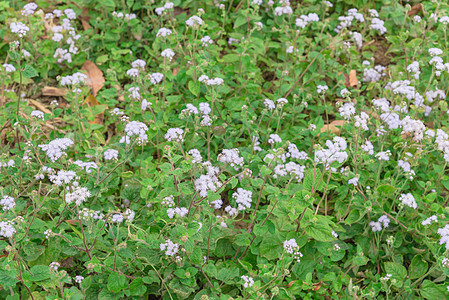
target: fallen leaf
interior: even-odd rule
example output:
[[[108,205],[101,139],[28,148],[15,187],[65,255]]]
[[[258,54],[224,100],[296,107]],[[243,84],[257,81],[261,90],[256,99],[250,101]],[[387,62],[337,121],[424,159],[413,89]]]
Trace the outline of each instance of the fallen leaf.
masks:
[[[344,120],[336,120],[334,121],[333,121],[329,124],[325,125],[320,129],[320,133],[326,132],[329,131],[334,134],[337,135],[340,133],[341,129],[336,126],[342,126],[347,122]]]
[[[65,96],[67,92],[67,90],[66,89],[58,88],[54,87],[46,86],[42,89],[42,94],[45,96]]]
[[[83,7],[82,12],[79,17],[79,20],[80,18],[84,30],[88,30],[88,29],[92,28],[90,24],[88,23],[90,22],[89,11],[86,7]]]
[[[319,283],[314,283],[311,285],[315,286],[311,289],[314,291],[318,291],[322,285],[323,283],[322,279]]]
[[[73,226],[74,226],[81,221],[77,220],[65,220],[65,222]]]
[[[83,103],[83,104],[87,104],[90,107],[95,106],[100,104],[96,98],[96,97],[91,94],[88,95]],[[101,113],[96,115],[95,116],[94,121],[89,121],[90,124],[98,124],[103,125],[104,123],[104,112]]]
[[[103,76],[103,72],[91,61],[90,60],[86,60],[83,65],[81,69],[82,70],[86,71],[88,78],[86,79],[86,83],[91,87],[93,96],[96,96],[99,90],[103,87],[105,80]]]
[[[178,73],[180,69],[181,68],[177,67],[173,69],[172,74],[174,76],[176,76]]]
[[[286,286],[287,289],[291,287],[295,282],[297,280],[292,280],[294,281],[289,282]]]
[[[359,81],[358,80],[356,74],[356,70],[351,70],[349,74],[349,86],[353,88],[357,88],[358,86]]]
[[[29,101],[30,103],[41,111],[45,113],[51,114],[52,112],[48,109],[41,103],[32,99],[29,99]]]
[[[344,84],[346,88],[350,87],[350,84],[349,75],[341,72],[339,72],[338,75],[342,75],[343,73],[345,81]]]
[[[410,17],[412,17],[418,14],[418,13],[422,11],[422,4],[420,3],[418,4],[417,4],[411,7],[410,11],[406,14]]]

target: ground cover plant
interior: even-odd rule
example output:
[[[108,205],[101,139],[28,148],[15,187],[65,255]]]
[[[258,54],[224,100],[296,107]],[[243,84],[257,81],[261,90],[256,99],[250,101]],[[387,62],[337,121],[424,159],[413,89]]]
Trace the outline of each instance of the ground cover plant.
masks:
[[[238,0],[134,1],[133,0],[28,1],[0,1],[0,299],[444,299],[449,297],[449,177],[446,173],[449,156],[449,69],[447,32],[449,24],[449,4],[445,1],[336,1]]]

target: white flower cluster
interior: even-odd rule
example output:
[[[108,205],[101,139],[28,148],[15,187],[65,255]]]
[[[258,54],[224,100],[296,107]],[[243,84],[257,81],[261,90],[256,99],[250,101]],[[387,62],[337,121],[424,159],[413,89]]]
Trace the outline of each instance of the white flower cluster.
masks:
[[[112,214],[111,221],[113,223],[122,223],[124,219],[123,215],[121,214],[114,214],[113,216]]]
[[[5,194],[0,200],[0,204],[5,212],[6,211],[13,209],[15,206],[15,199],[12,197]]]
[[[74,161],[73,164],[78,166],[84,169],[85,169],[86,173],[88,173],[88,174],[92,172],[92,169],[98,169],[98,167],[96,163],[92,162],[84,162],[80,160],[76,160],[78,161]]]
[[[315,162],[325,164],[327,169],[333,162],[337,161],[342,164],[348,157],[346,150],[347,144],[344,138],[338,137],[334,137],[333,142],[329,140],[326,141],[326,145],[329,149],[323,149],[315,151]]]
[[[401,194],[401,197],[400,195],[399,199],[403,205],[416,209],[417,208],[417,204],[414,197],[411,193],[406,193],[408,194]]]
[[[202,165],[207,168],[207,173],[206,175],[202,175],[197,179],[194,182],[195,189],[199,194],[202,198],[207,196],[207,191],[210,190],[214,192],[219,188],[220,188],[222,184],[220,182],[217,176],[219,172],[219,168],[215,167],[212,166],[210,162],[206,162]]]
[[[300,251],[299,253],[299,248],[295,239],[291,239],[283,242],[283,246],[286,252],[289,254],[293,255],[294,259],[299,263],[301,258],[303,255]]]
[[[165,135],[165,139],[168,141],[177,141],[182,143],[184,140],[183,136],[184,132],[184,130],[180,128],[170,128]]]
[[[148,127],[143,123],[138,121],[132,121],[125,125],[125,133],[126,135],[120,139],[120,143],[123,143],[130,144],[131,140],[131,137],[136,136],[138,137],[138,142],[139,144],[143,144],[148,141],[148,137],[146,133],[148,131]]]
[[[79,206],[91,196],[91,194],[88,190],[87,188],[76,187],[72,192],[66,194],[65,200],[67,204],[71,204],[74,202],[76,206]]]
[[[309,23],[314,22],[318,22],[319,20],[319,18],[317,14],[315,13],[310,13],[307,15],[302,15],[298,18],[295,21],[296,26],[300,27],[301,28],[305,28]]]
[[[384,25],[384,21],[379,19],[380,18],[373,18],[371,22],[370,28],[374,30],[378,30],[382,36],[384,34],[388,31],[387,30]]]
[[[187,20],[185,21],[186,25],[192,27],[196,25],[201,26],[203,24],[203,20],[199,17],[197,16],[193,16],[191,17]]]
[[[408,115],[400,122],[400,125],[403,129],[402,134],[413,134],[413,140],[416,141],[420,141],[423,139],[426,128],[423,122],[419,120],[415,120],[411,119]]]
[[[58,59],[58,64],[66,61],[71,64],[72,60],[72,54],[77,54],[79,49],[76,46],[76,41],[80,39],[81,35],[76,33],[76,29],[71,23],[71,21],[76,19],[76,13],[71,9],[65,9],[64,12],[67,18],[61,20],[61,25],[54,25],[51,29],[53,33],[52,41],[59,42],[66,38],[64,43],[69,46],[68,50],[61,47],[56,49],[53,57]],[[62,12],[54,9],[53,14],[47,14],[46,17],[50,18],[63,16]],[[66,36],[63,35],[66,34]]]
[[[355,177],[351,179],[348,181],[348,184],[353,184],[351,185],[357,186],[359,179],[358,177]]]
[[[115,17],[120,19],[124,18],[124,20],[129,21],[137,18],[136,14],[133,13],[129,14],[128,13],[124,14],[123,12],[117,12],[115,11],[111,14]]]
[[[170,219],[171,219],[176,215],[180,216],[181,218],[186,216],[188,212],[188,209],[184,207],[177,207],[175,208],[168,208],[167,210],[167,214]]]
[[[13,22],[10,24],[10,28],[11,32],[18,34],[19,37],[24,37],[30,29],[29,28],[29,27],[24,24],[20,22]]]
[[[288,145],[288,152],[286,153],[286,157],[289,158],[301,160],[306,160],[308,157],[307,153],[304,151],[299,151],[296,145],[292,143],[289,142]]]
[[[198,164],[202,163],[203,158],[202,157],[200,151],[197,149],[192,149],[187,153],[193,158],[192,162],[196,164]]]
[[[366,82],[375,82],[379,81],[382,77],[386,75],[385,71],[385,67],[384,67],[380,65],[377,65],[373,67],[375,68],[365,68],[364,70],[363,81]]]
[[[42,151],[46,152],[46,154],[50,159],[53,163],[54,162],[67,153],[63,152],[70,146],[73,145],[73,141],[71,139],[65,138],[58,138],[47,144],[42,144],[37,146],[40,147]]]
[[[391,155],[391,151],[389,150],[386,151],[377,153],[375,156],[378,160],[387,161],[388,161]]]
[[[166,243],[161,243],[160,245],[160,249],[161,251],[165,251],[165,255],[169,256],[173,256],[177,254],[179,250],[179,245],[178,243],[174,243],[169,239],[164,242]]]
[[[6,72],[9,73],[16,71],[16,69],[13,65],[9,64],[6,64],[6,63],[2,65]]]
[[[410,73],[414,73],[414,75],[413,75],[415,79],[419,79],[420,73],[421,73],[419,67],[419,62],[415,61],[408,65],[407,67],[407,71]]]
[[[54,184],[58,186],[60,186],[64,184],[68,184],[72,182],[75,178],[76,181],[75,181],[71,184],[77,187],[78,183],[77,181],[79,178],[74,171],[68,171],[60,170],[56,173],[58,174],[53,174],[49,175],[49,180]]]
[[[245,287],[243,288],[248,288],[252,287],[254,283],[254,279],[253,278],[249,276],[244,275],[242,276],[241,277],[241,278],[244,282],[243,286]]]
[[[373,232],[381,231],[383,226],[383,228],[387,228],[389,226],[390,220],[386,215],[382,215],[378,220],[377,222],[372,221],[368,224],[371,226]]]
[[[52,270],[56,272],[57,272],[60,266],[61,265],[57,262],[53,262],[49,264],[50,271],[51,270]]]
[[[222,85],[224,82],[224,80],[220,78],[216,77],[212,79],[211,79],[206,75],[201,75],[198,80],[199,81],[204,83],[209,86],[215,86]]]
[[[358,10],[354,8],[347,10],[347,16],[340,16],[338,19],[341,23],[333,30],[338,33],[344,28],[351,26],[354,19],[362,23],[364,22],[364,18],[362,14],[357,12],[359,11]]]
[[[168,10],[174,7],[174,3],[172,2],[166,2],[164,6],[156,8],[155,11],[157,15],[161,15],[164,11]]]
[[[175,55],[174,51],[169,48],[166,49],[161,52],[161,56],[167,58],[170,62],[172,59]]]
[[[348,120],[352,117],[351,116],[355,114],[355,108],[353,103],[345,103],[339,108],[339,112],[342,117],[347,120]]]
[[[104,152],[104,159],[108,161],[111,160],[117,160],[118,158],[119,151],[114,149],[109,149]]]
[[[291,8],[289,0],[280,0],[279,3],[282,6],[276,7],[274,12],[275,16],[290,15],[294,14],[293,13],[292,6]]]
[[[438,221],[437,217],[436,215],[432,215],[432,216],[428,218],[423,221],[422,220],[422,225],[424,226],[429,225],[433,222],[437,223]]]
[[[317,88],[317,92],[318,94],[322,94],[323,93],[329,89],[327,85],[318,85]]]
[[[147,76],[150,78],[150,82],[153,84],[159,84],[162,80],[164,77],[165,76],[161,73],[156,73],[158,72],[150,74]]]
[[[43,112],[39,110],[34,110],[36,111],[32,111],[30,115],[32,117],[34,117],[38,119],[44,120],[44,114]]]
[[[354,118],[355,122],[354,121],[354,125],[357,129],[358,128],[362,127],[361,128],[366,131],[369,130],[368,125],[369,116],[367,113],[363,112],[361,112],[359,117],[357,114]]]
[[[238,205],[237,209],[240,211],[242,211],[250,208],[251,207],[252,197],[252,192],[247,190],[241,189],[243,188],[238,188],[236,192],[234,192],[232,197],[236,200],[236,202]]]
[[[99,211],[95,211],[87,208],[83,208],[80,212],[80,214],[79,218],[85,220],[101,220],[104,218],[104,214]]]
[[[38,5],[33,2],[27,3],[29,4],[24,5],[23,10],[22,9],[21,13],[23,16],[33,15],[38,7]]]
[[[157,35],[156,33],[156,37],[161,37],[165,38],[173,33],[172,32],[171,30],[164,27],[159,29]]]
[[[270,137],[268,141],[269,144],[281,143],[282,141],[282,139],[278,136],[280,135],[274,134],[270,134]]]
[[[439,243],[441,245],[445,244],[446,251],[447,250],[449,250],[449,224],[446,224],[445,227],[441,228],[439,228],[437,232],[441,237]]]
[[[304,177],[304,174],[305,166],[302,166],[294,162],[288,162],[290,163],[276,165],[274,169],[274,173],[273,177],[276,178],[279,176],[285,176],[289,174],[291,175],[300,182]]]
[[[165,206],[171,207],[175,205],[174,202],[174,196],[172,195],[171,195],[164,197],[164,198],[161,203],[164,207]]]
[[[205,37],[201,38],[202,46],[205,47],[209,46],[209,45],[213,44],[213,40],[208,36],[203,36]]]
[[[79,284],[81,284],[84,279],[84,277],[80,275],[76,275],[78,276],[75,276],[75,282]]]
[[[363,38],[362,34],[361,34],[358,32],[350,32],[349,35],[353,38],[356,43],[358,49],[362,48],[363,44]]]
[[[60,82],[61,85],[64,86],[68,85],[79,86],[86,83],[86,79],[88,78],[86,74],[78,72],[75,73],[64,77],[61,77]]]
[[[228,164],[236,170],[240,170],[238,169],[243,166],[244,158],[239,156],[239,150],[236,148],[232,149],[223,149],[222,153],[218,155],[217,160],[217,161]]]
[[[16,231],[16,230],[13,225],[14,225],[14,222],[8,221],[1,221],[0,224],[0,236],[7,238],[11,238],[14,234]]]

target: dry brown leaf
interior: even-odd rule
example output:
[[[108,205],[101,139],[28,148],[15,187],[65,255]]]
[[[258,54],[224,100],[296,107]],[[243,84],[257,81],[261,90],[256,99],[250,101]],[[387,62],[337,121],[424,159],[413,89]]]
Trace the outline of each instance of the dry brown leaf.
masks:
[[[96,98],[96,97],[91,94],[88,95],[90,96],[87,96],[83,104],[87,104],[90,107],[95,106],[100,104]],[[89,121],[90,124],[98,124],[103,125],[104,123],[104,113],[102,113],[95,115],[94,121]]]
[[[292,280],[294,281],[289,282],[286,286],[287,289],[291,287],[295,282],[297,280]]]
[[[359,81],[358,80],[356,74],[356,70],[351,70],[349,74],[349,86],[353,88],[357,88],[358,86]]]
[[[422,11],[422,4],[420,3],[418,4],[417,4],[411,7],[410,11],[406,14],[410,17],[412,17],[418,14],[418,13]]]
[[[88,23],[90,22],[89,11],[86,7],[83,7],[81,15],[79,16],[79,20],[80,18],[84,30],[88,30],[88,29],[92,28],[90,24]]]
[[[73,226],[74,226],[81,221],[77,220],[65,220],[65,222]]]
[[[99,90],[103,87],[105,80],[103,76],[103,72],[91,61],[90,60],[86,60],[83,65],[81,69],[82,70],[86,71],[88,78],[86,79],[86,83],[91,87],[93,96],[96,96]]]
[[[329,124],[325,125],[320,129],[320,133],[326,132],[329,131],[334,134],[338,135],[340,133],[341,129],[336,126],[342,126],[347,122],[344,120],[336,120],[334,121],[333,121]]]
[[[345,81],[344,84],[346,88],[350,87],[349,79],[349,75],[341,72],[339,72],[338,75],[342,75],[343,73]]]
[[[318,291],[322,285],[323,283],[322,279],[319,283],[314,283],[312,284],[313,286],[312,290],[314,291]]]
[[[29,101],[30,103],[41,111],[45,113],[51,114],[52,112],[48,109],[41,103],[32,99],[29,99]]]
[[[65,96],[67,92],[66,89],[59,88],[47,86],[45,86],[42,90],[42,94],[45,96]]]
[[[172,74],[174,76],[176,76],[178,73],[180,69],[181,68],[177,67],[173,69]]]

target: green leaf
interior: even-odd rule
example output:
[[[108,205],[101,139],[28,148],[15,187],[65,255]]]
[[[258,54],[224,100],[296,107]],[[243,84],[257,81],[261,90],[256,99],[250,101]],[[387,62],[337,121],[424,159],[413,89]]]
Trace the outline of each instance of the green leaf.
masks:
[[[422,285],[421,288],[421,295],[426,299],[447,299],[447,298],[444,291],[444,287],[436,285],[435,283],[429,280],[424,280]]]
[[[16,279],[16,274],[14,270],[8,271],[4,270],[0,270],[0,286],[7,287],[12,287],[18,282]]]
[[[30,280],[34,281],[35,282],[45,280],[50,278],[50,274],[49,267],[46,265],[35,265],[37,266],[33,266],[30,270],[33,275],[31,276],[30,274]]]
[[[261,177],[265,177],[267,175],[271,174],[272,172],[267,166],[263,165],[261,169],[260,168]]]
[[[240,56],[237,54],[226,54],[228,55],[224,55],[221,60],[226,63],[230,63],[235,62],[240,60]]]
[[[318,241],[328,242],[336,240],[335,239],[332,235],[332,230],[328,224],[322,219],[319,219],[319,221],[314,223],[309,223],[307,227],[305,229],[306,234],[310,237]]]
[[[398,263],[392,262],[388,262],[386,263],[385,264],[385,270],[387,274],[391,274],[392,275],[391,279],[396,279],[396,283],[393,284],[398,287],[402,287],[404,279],[405,279],[407,275],[407,271],[405,267],[402,265]]]
[[[428,269],[428,263],[422,260],[422,259],[421,255],[416,255],[412,260],[412,261],[409,267],[409,275],[410,279],[414,279],[420,277],[426,273]]]
[[[200,89],[200,85],[198,81],[189,81],[188,86],[189,91],[193,94],[193,95],[198,96]]]
[[[243,15],[240,15],[236,20],[234,24],[234,28],[237,28],[243,25],[243,24],[247,23],[247,17]]]
[[[129,289],[132,296],[139,296],[144,295],[147,289],[143,282],[142,278],[137,278],[131,282]]]
[[[384,184],[386,185],[382,185],[377,188],[377,191],[386,195],[390,195],[393,194],[396,189],[396,188],[390,185]]]
[[[217,279],[221,280],[222,281],[228,281],[234,278],[239,276],[239,268],[235,267],[231,268],[221,268],[219,272],[218,271]]]
[[[33,67],[29,65],[25,65],[24,69],[22,73],[23,76],[27,78],[31,78],[39,76],[38,72]]]
[[[318,190],[324,185],[323,182],[324,179],[322,179],[318,187],[317,186],[318,183],[321,177],[321,173],[320,169],[316,168],[318,169],[310,169],[308,170],[304,179],[304,188],[308,191],[312,191],[312,187],[317,190]],[[314,173],[315,171],[315,175]]]
[[[107,286],[108,290],[114,293],[116,293],[123,289],[127,288],[127,282],[126,277],[122,275],[115,272],[109,275],[108,280]]]
[[[261,243],[259,247],[260,253],[261,255],[269,260],[280,258],[283,252],[282,245],[282,243],[278,237],[274,235],[267,235],[266,237]]]

